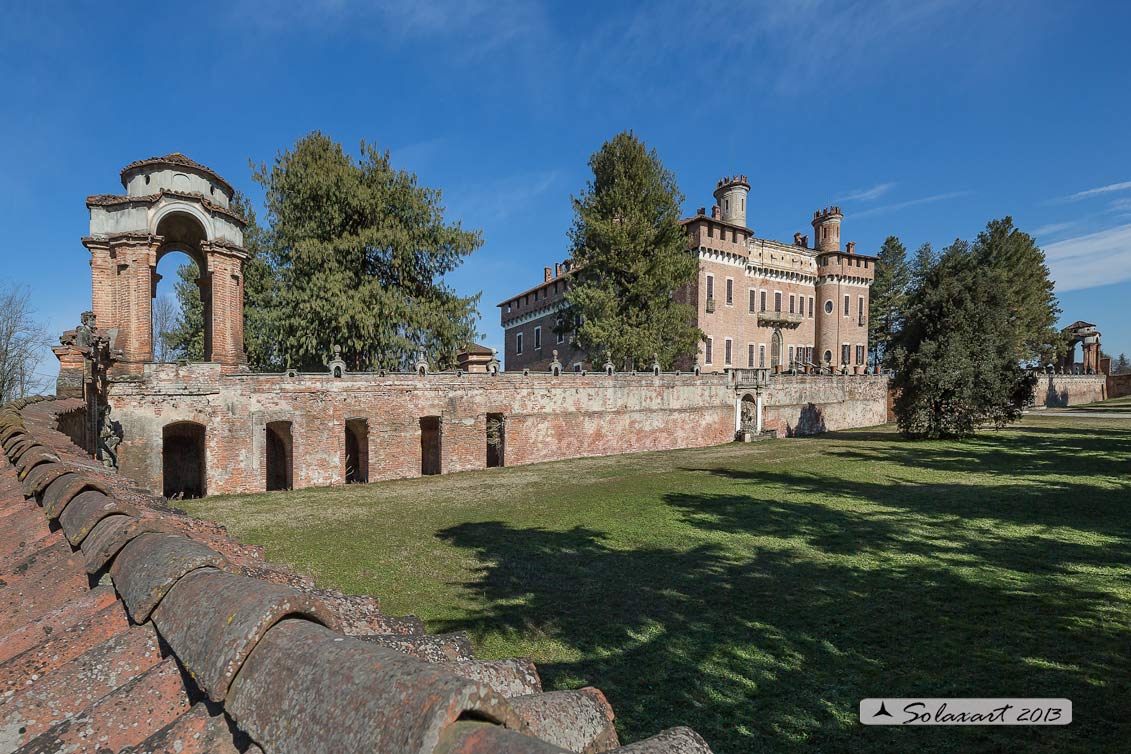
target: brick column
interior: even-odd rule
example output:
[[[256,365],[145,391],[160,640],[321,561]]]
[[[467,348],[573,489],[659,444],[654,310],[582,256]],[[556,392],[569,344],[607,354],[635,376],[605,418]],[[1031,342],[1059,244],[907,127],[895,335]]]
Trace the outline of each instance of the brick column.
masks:
[[[116,316],[113,309],[115,273],[109,241],[87,237],[82,239],[83,245],[90,251],[91,257],[90,261],[92,282],[92,310],[95,314],[99,326],[104,329],[116,326]]]
[[[110,327],[117,328],[117,335],[112,346],[121,353],[121,361],[138,364],[153,361],[152,307],[153,277],[156,261],[156,255],[161,239],[155,236],[129,236],[110,240],[110,256],[114,266],[114,277],[112,287],[112,315]]]
[[[210,334],[211,350],[210,361],[230,366],[238,366],[246,364],[243,340],[243,307],[244,283],[242,269],[246,254],[240,250],[215,244],[203,245],[207,262],[211,307],[211,323]]]

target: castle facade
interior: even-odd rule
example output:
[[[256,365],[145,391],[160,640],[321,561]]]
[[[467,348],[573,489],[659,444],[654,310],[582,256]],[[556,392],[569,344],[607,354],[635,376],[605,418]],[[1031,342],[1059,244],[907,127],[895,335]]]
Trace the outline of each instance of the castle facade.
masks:
[[[700,264],[696,283],[681,290],[675,296],[695,308],[695,323],[706,336],[693,360],[705,371],[720,371],[731,368],[767,368],[776,372],[820,370],[856,374],[866,372],[869,292],[875,273],[875,257],[856,253],[852,241],[842,250],[840,232],[843,214],[838,206],[816,211],[811,221],[815,242],[810,248],[808,236],[797,232],[791,244],[760,238],[747,225],[747,203],[750,186],[745,176],[720,179],[713,194],[716,202],[708,215],[704,207],[682,222],[687,231],[689,252],[697,255]],[[576,370],[601,368],[560,329],[566,294],[573,271],[569,260],[545,269],[542,283],[499,304],[501,324],[505,332],[505,369],[547,369],[556,351],[563,368]]]

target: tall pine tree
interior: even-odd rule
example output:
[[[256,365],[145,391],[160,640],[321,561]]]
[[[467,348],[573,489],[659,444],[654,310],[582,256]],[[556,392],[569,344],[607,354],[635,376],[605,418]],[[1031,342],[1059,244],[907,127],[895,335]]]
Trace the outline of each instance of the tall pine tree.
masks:
[[[875,264],[875,278],[870,291],[869,312],[869,349],[876,365],[890,364],[891,341],[898,328],[911,280],[911,268],[908,262],[906,249],[897,236],[889,236],[882,245]]]
[[[663,166],[655,150],[651,150],[631,132],[622,132],[604,144],[588,161],[594,176],[573,203],[575,216],[570,235],[574,277],[568,293],[564,329],[573,329],[575,342],[595,360],[606,357],[625,368],[650,363],[656,354],[664,368],[671,368],[678,358],[693,356],[703,335],[695,325],[693,308],[674,299],[680,289],[695,282],[698,272],[698,260],[688,252],[686,232],[680,223],[682,197],[673,174]]]
[[[475,338],[478,295],[460,298],[442,279],[482,244],[481,234],[445,221],[440,190],[419,186],[415,175],[392,167],[388,153],[362,142],[360,161],[346,154],[339,144],[315,131],[278,155],[272,165],[260,165],[253,176],[264,187],[269,229],[263,240],[269,252],[264,259],[274,290],[264,290],[270,315],[251,322],[253,342],[259,327],[269,332],[274,342],[261,359],[303,369],[321,369],[334,343],[341,346],[344,359],[355,370],[406,367],[421,350],[440,369],[454,364],[456,351]]]
[[[974,242],[974,252],[982,266],[998,270],[1007,281],[1008,300],[1007,309],[1015,334],[1012,346],[1016,359],[1025,362],[1050,363],[1062,346],[1060,335],[1055,326],[1060,310],[1044,254],[1032,237],[1013,226],[1012,217],[990,221]]]

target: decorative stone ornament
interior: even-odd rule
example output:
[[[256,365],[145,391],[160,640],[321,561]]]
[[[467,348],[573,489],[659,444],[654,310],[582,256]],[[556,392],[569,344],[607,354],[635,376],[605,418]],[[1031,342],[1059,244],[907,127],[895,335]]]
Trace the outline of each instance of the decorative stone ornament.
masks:
[[[603,367],[606,375],[611,376],[614,374],[615,368],[613,364],[610,359],[606,356],[606,361]]]
[[[696,363],[693,368],[694,375],[698,377],[699,376],[701,375],[701,371],[702,371],[700,363]]]
[[[651,369],[654,376],[659,376],[661,372],[661,367],[659,361],[658,354],[654,354],[654,360]]]
[[[426,377],[429,371],[429,366],[426,360],[426,356],[423,350],[418,352],[417,360],[414,366],[415,372],[421,377]]]
[[[492,357],[487,366],[487,372],[491,375],[498,375],[500,367],[500,362],[497,356],[499,350],[495,349],[492,349]]]
[[[346,364],[341,355],[341,346],[332,344],[333,357],[327,365],[331,374],[334,378],[341,378],[347,373]]]
[[[553,376],[557,377],[561,375],[562,371],[562,365],[559,360],[559,352],[555,349],[552,351],[553,359],[550,365],[550,371]]]

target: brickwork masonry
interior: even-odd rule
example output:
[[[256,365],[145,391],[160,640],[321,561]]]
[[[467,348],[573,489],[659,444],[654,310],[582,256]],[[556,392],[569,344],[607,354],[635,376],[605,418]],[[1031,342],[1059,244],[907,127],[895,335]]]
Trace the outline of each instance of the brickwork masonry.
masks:
[[[322,374],[280,375],[223,373],[219,364],[186,365],[148,365],[143,376],[111,382],[108,397],[114,417],[123,427],[123,440],[118,450],[122,472],[153,491],[162,490],[163,450],[172,426],[180,438],[187,423],[202,428],[206,494],[259,492],[267,488],[268,427],[289,423],[289,478],[295,488],[344,484],[349,461],[346,425],[364,420],[368,481],[419,476],[426,467],[421,451],[435,445],[433,416],[439,419],[439,472],[444,473],[485,468],[488,464],[487,415],[503,415],[502,465],[509,466],[589,456],[719,445],[734,440],[739,397],[729,374],[544,374],[363,374],[336,378]],[[767,426],[791,435],[883,423],[887,379],[871,377],[775,377],[766,395]]]

